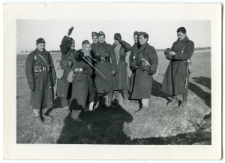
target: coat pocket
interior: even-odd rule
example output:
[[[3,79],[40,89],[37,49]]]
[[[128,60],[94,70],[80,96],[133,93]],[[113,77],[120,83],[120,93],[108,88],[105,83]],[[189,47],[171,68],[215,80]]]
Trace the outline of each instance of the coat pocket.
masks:
[[[39,72],[34,72],[34,79],[35,79],[39,78],[40,74]]]

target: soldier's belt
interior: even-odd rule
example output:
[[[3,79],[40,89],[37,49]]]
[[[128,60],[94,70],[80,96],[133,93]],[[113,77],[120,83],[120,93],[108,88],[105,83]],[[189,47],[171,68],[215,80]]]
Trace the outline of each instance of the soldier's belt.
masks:
[[[76,72],[83,72],[83,68],[73,68],[73,71]]]
[[[49,68],[40,66],[34,66],[34,69],[33,69],[35,73],[42,72],[43,71],[47,71],[51,72],[52,68],[50,65]],[[51,68],[50,69],[50,67],[51,67]]]
[[[125,61],[125,56],[120,56],[120,61]]]
[[[109,56],[103,57],[98,56],[97,59],[97,61],[102,62],[110,62],[110,57]]]

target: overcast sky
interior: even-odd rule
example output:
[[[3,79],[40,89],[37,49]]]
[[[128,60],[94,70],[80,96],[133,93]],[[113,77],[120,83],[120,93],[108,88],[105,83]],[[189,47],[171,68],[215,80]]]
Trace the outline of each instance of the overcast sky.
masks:
[[[148,20],[150,21],[126,20],[123,21],[119,20],[77,20],[17,20],[17,53],[26,50],[34,50],[36,47],[36,39],[41,37],[45,39],[46,43],[46,50],[50,51],[53,50],[58,50],[63,36],[67,34],[68,30],[71,26],[74,26],[74,30],[71,36],[75,39],[76,43],[76,50],[80,49],[82,41],[86,39],[92,42],[91,37],[91,32],[94,31],[98,32],[103,31],[106,35],[106,42],[112,44],[114,40],[113,39],[115,33],[121,33],[122,39],[133,45],[133,31],[146,31],[149,35],[149,44],[153,46],[157,49],[164,49],[172,46],[172,43],[177,39],[176,30],[182,26],[186,28],[188,37],[195,43],[195,47],[211,47],[211,34],[210,21],[205,20],[197,21],[184,21],[180,20],[174,21],[175,20],[156,21]]]

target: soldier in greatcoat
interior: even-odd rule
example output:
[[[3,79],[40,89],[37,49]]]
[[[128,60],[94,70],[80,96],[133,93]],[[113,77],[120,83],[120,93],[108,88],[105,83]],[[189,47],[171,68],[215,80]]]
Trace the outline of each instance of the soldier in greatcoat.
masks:
[[[104,100],[104,96],[105,98],[105,104],[108,106],[110,106],[112,101],[113,91],[113,77],[116,73],[116,59],[114,51],[111,45],[106,43],[105,40],[105,35],[101,30],[98,34],[98,42],[93,49],[94,53],[94,56],[96,60],[95,67],[102,73],[100,74],[99,72],[95,71],[95,83],[97,90],[97,91],[99,98],[100,104],[98,105],[101,105]]]
[[[136,61],[138,60],[136,60],[138,52],[138,51],[141,46],[139,42],[139,34],[136,30],[133,35],[134,43],[134,44],[131,49],[131,52],[129,58],[129,65],[132,72],[130,79],[130,88],[129,90],[131,94],[133,90],[134,81],[135,73],[135,72],[137,64]]]
[[[36,48],[33,52],[29,54],[26,60],[26,67],[25,69],[26,75],[31,93],[31,97],[30,102],[32,106],[35,118],[37,123],[42,124],[45,116],[44,115],[46,114],[42,114],[42,110],[45,108],[52,108],[53,106],[54,94],[53,88],[56,82],[56,75],[54,66],[52,58],[50,54],[45,49],[45,42],[43,38],[39,38],[36,42]]]
[[[67,109],[68,108],[69,100],[70,100],[69,93],[69,88],[71,88],[71,82],[70,84],[67,80],[67,77],[72,68],[73,64],[72,64],[73,62],[72,57],[73,53],[76,53],[75,46],[75,41],[70,36],[73,30],[73,28],[72,26],[69,30],[67,35],[63,37],[60,47],[61,50],[61,54],[60,69],[64,70],[63,75],[57,82],[57,91],[56,93],[57,97],[61,97],[61,106]]]
[[[127,52],[131,50],[131,45],[126,42],[123,39],[122,41],[122,37],[120,33],[116,33],[114,36],[114,42],[113,47],[116,57],[117,68],[117,72],[114,77],[114,92],[115,98],[117,101],[121,101],[119,99],[119,92],[121,92],[123,96],[123,104],[126,105],[128,104],[128,97],[129,83],[129,79],[127,69],[127,62],[126,58],[127,56]]]
[[[141,105],[140,108],[148,108],[149,106],[149,100],[151,95],[152,89],[153,79],[153,75],[156,75],[158,63],[158,57],[154,47],[151,46],[147,43],[149,35],[145,32],[139,32],[139,41],[141,45],[140,50],[139,48],[136,59],[137,66],[133,65],[136,70],[135,73],[134,85],[132,95],[132,99],[137,99],[139,100]]]
[[[189,39],[186,34],[186,30],[184,27],[180,27],[179,29],[178,27],[177,33],[178,39],[173,44],[171,49],[168,48],[165,53],[167,59],[171,61],[170,62],[166,71],[164,79],[162,85],[161,91],[168,94],[173,96],[173,99],[171,103],[168,104],[172,105],[177,104],[178,106],[178,102],[177,95],[183,95],[183,100],[181,106],[181,107],[185,107],[187,105],[188,85],[189,78],[190,74],[189,68],[188,68],[191,63],[190,60],[193,54],[194,50],[194,45],[193,41],[189,40]]]
[[[70,110],[72,111],[71,116],[74,120],[79,120],[79,115],[81,111],[85,111],[87,106],[88,97],[90,93],[90,89],[89,86],[93,86],[93,84],[91,78],[91,73],[93,72],[92,68],[90,64],[92,62],[90,57],[91,47],[90,43],[86,40],[82,42],[82,50],[77,51],[77,53],[74,53],[73,58],[73,65],[72,69],[73,73],[72,90],[71,100],[70,105]]]

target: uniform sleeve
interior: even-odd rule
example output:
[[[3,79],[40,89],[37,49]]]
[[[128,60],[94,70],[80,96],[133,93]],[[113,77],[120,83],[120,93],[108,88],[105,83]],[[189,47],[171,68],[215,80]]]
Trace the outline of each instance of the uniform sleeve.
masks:
[[[25,69],[27,80],[29,85],[34,85],[34,81],[33,70],[34,59],[32,54],[29,54],[26,60],[26,65]]]
[[[186,44],[185,49],[183,53],[181,52],[175,52],[174,60],[186,60],[191,58],[193,54],[194,50],[194,43],[191,41],[190,41]]]
[[[70,45],[70,41],[68,37],[66,36],[64,36],[61,42],[60,48],[62,55],[66,55],[66,53],[70,50],[70,46],[68,45]]]
[[[115,71],[116,71],[117,67],[116,62],[116,56],[114,52],[113,47],[111,45],[107,45],[109,46],[110,54],[112,61],[112,70]]]
[[[52,58],[50,54],[49,54],[51,62],[52,68],[52,73],[53,81],[55,84],[56,78],[56,73],[54,63]]]
[[[120,42],[123,47],[124,47],[126,52],[130,51],[131,49],[131,45],[124,41],[122,41]]]
[[[176,42],[174,42],[171,48],[171,51],[174,51],[175,43]]]
[[[151,74],[155,74],[157,70],[158,64],[158,56],[153,46],[152,48],[150,48],[149,58],[151,66],[149,72]]]

